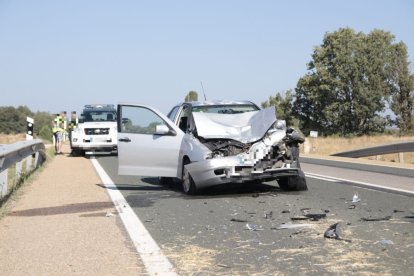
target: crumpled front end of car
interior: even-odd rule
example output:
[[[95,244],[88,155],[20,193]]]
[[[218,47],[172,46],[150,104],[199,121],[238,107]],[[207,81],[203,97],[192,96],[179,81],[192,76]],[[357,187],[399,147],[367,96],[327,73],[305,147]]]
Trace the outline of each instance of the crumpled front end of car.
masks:
[[[262,139],[253,143],[241,143],[237,141],[229,140],[215,140],[212,145],[212,141],[204,141],[207,146],[212,150],[210,158],[202,161],[196,162],[186,165],[198,188],[227,183],[239,183],[255,181],[270,181],[281,177],[298,176],[300,169],[298,158],[299,154],[298,144],[303,142],[304,140],[300,133],[292,129],[286,130],[282,123],[282,127],[276,128],[271,128]]]

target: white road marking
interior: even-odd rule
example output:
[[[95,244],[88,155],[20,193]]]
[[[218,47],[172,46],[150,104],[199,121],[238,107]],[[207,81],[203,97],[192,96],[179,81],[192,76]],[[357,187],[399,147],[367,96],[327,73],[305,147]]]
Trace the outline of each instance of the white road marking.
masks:
[[[138,217],[134,212],[114,183],[104,170],[96,159],[92,158],[90,159],[100,177],[103,185],[107,188],[107,191],[113,202],[135,247],[143,262],[149,275],[177,275],[174,270],[173,266],[163,254],[161,250],[149,233]]]
[[[309,177],[323,180],[333,182],[343,182],[354,183],[364,187],[383,190],[406,194],[414,195],[414,192],[409,190],[402,189],[396,188],[380,185],[370,183],[351,180],[322,175],[318,174],[309,173],[305,173],[306,176]]]

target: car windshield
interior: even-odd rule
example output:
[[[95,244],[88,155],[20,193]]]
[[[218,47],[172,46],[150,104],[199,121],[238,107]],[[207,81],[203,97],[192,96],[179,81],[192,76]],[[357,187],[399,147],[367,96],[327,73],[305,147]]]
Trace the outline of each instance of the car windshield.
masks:
[[[115,122],[116,120],[116,112],[115,110],[103,111],[96,111],[90,110],[92,111],[84,111],[84,115],[83,113],[84,118],[84,122],[95,122],[100,121],[100,122],[104,121],[108,121]]]
[[[256,111],[259,109],[254,105],[245,105],[235,104],[233,105],[215,105],[197,106],[193,107],[192,110],[194,112],[215,113],[224,114],[231,114],[242,113],[247,112]]]

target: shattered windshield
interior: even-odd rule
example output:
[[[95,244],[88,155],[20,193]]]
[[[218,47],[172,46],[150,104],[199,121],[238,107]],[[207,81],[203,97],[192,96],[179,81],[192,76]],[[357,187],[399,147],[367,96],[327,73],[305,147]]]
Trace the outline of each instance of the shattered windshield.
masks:
[[[210,113],[225,114],[233,114],[249,112],[253,111],[257,111],[258,109],[256,106],[252,105],[243,105],[236,104],[232,105],[215,105],[197,106],[193,107],[192,110],[194,112]]]

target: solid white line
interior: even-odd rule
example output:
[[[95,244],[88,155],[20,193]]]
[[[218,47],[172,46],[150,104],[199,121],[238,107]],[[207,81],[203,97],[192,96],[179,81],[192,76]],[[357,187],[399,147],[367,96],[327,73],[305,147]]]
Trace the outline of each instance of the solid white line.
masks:
[[[149,275],[177,275],[174,271],[172,264],[169,261],[163,254],[161,250],[142,223],[111,179],[104,170],[96,159],[90,159],[100,177],[103,185],[107,188],[107,191],[115,206],[133,243],[143,262]]]
[[[363,186],[385,190],[391,191],[408,194],[414,195],[414,192],[409,190],[402,189],[396,188],[380,185],[364,182],[357,181],[346,179],[339,178],[328,176],[317,174],[309,173],[305,173],[305,175],[309,177],[328,181],[333,182],[345,182],[354,183]]]

